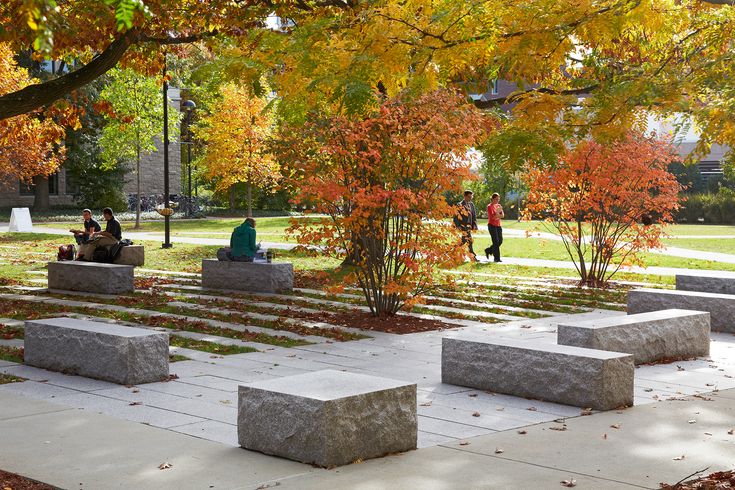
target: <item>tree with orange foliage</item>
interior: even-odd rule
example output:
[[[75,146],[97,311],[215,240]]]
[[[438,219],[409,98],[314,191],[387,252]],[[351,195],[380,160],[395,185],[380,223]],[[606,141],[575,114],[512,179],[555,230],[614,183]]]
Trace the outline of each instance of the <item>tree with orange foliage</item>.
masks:
[[[289,128],[284,133],[291,133],[291,143],[283,146],[296,150],[292,155],[281,157],[293,165],[292,181],[297,190],[295,199],[298,203],[312,205],[312,213],[328,215],[314,220],[294,220],[292,228],[301,244],[322,244],[327,252],[337,255],[352,255],[356,261],[353,277],[361,287],[371,312],[376,316],[393,315],[404,305],[412,303],[432,285],[434,268],[460,263],[464,256],[456,230],[442,221],[456,212],[443,196],[446,191],[457,191],[464,180],[470,177],[470,162],[464,155],[483,132],[483,116],[459,95],[448,91],[437,91],[412,100],[399,97],[385,101],[377,112],[363,118],[333,117],[325,121],[308,123],[302,128]]]
[[[222,89],[221,98],[214,105],[210,113],[203,117],[196,134],[205,144],[205,154],[202,161],[206,177],[213,180],[218,191],[230,191],[230,206],[234,208],[234,186],[238,183],[245,183],[247,187],[248,205],[248,216],[252,217],[252,186],[267,189],[273,187],[281,178],[279,165],[268,150],[267,143],[274,128],[274,117],[266,99],[255,96],[249,88],[227,83]]]
[[[36,176],[46,176],[55,172],[63,160],[64,150],[60,143],[64,136],[64,128],[56,122],[52,113],[41,114],[39,111],[0,120],[0,179],[19,179],[28,183]],[[18,66],[14,57],[14,53],[6,43],[0,43],[0,95],[16,91],[35,82],[26,70]]]
[[[667,143],[638,134],[628,134],[621,140],[607,144],[584,140],[565,154],[555,169],[533,169],[527,176],[529,192],[525,210],[525,218],[542,217],[558,232],[580,276],[580,284],[595,287],[603,287],[623,264],[641,262],[638,253],[661,246],[662,226],[673,221],[672,213],[679,207],[677,196],[681,188],[674,176],[667,171],[667,166],[674,157],[674,149]]]

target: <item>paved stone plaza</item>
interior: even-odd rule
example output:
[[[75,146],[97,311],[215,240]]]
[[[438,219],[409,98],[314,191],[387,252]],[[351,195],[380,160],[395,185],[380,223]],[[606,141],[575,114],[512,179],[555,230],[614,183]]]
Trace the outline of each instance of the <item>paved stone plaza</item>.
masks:
[[[11,444],[0,450],[4,468],[66,488],[101,488],[100,482],[119,481],[141,489],[174,485],[178,488],[264,488],[277,484],[291,488],[377,488],[409,486],[425,488],[555,488],[562,479],[575,478],[578,488],[619,488],[629,485],[657,488],[660,481],[674,482],[702,468],[732,469],[735,461],[735,437],[726,432],[735,427],[735,335],[712,332],[709,356],[693,360],[635,368],[635,408],[584,415],[580,408],[470,389],[441,383],[441,338],[474,333],[496,339],[528,339],[555,344],[557,324],[624,314],[619,311],[594,309],[580,314],[553,313],[541,319],[515,319],[509,314],[503,323],[487,324],[477,321],[461,321],[457,329],[402,335],[368,331],[371,338],[340,343],[309,335],[314,344],[287,348],[236,342],[257,347],[259,352],[222,356],[186,349],[174,349],[192,360],[172,363],[169,370],[179,378],[166,382],[126,386],[0,361],[0,372],[27,378],[25,382],[0,385],[0,432]],[[327,369],[378,376],[417,384],[418,450],[330,471],[240,449],[237,440],[238,385]],[[201,295],[195,275],[171,275],[188,294]],[[16,291],[15,296],[75,304],[71,300],[42,299]],[[159,470],[157,465],[169,461],[175,466],[168,471]],[[329,301],[313,298],[314,310]],[[0,343],[22,346],[22,340],[7,340]],[[63,460],[76,471],[63,471]],[[60,462],[47,464],[50,454]],[[262,303],[268,303],[269,295],[261,295]],[[126,310],[122,306],[101,306]]]

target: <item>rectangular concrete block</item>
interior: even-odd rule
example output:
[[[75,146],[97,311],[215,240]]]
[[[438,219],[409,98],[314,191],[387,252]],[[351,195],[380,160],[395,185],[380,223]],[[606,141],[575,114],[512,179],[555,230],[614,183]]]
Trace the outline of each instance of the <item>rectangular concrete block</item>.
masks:
[[[168,378],[169,343],[168,334],[137,328],[65,317],[25,321],[24,364],[64,373],[83,376],[128,385],[161,381]]]
[[[710,330],[715,331],[735,333],[735,295],[688,291],[641,288],[628,291],[628,314],[634,314],[676,308],[710,312]]]
[[[140,245],[131,245],[122,247],[120,254],[113,263],[121,265],[143,266],[145,262],[144,246]]]
[[[415,449],[417,444],[416,384],[376,377],[330,370],[316,372],[253,383],[239,387],[238,428],[238,440],[241,447],[324,467],[338,466],[387,454]]]
[[[80,291],[107,294],[120,294],[134,291],[134,266],[80,261],[60,261],[48,263],[48,289],[54,289],[72,291]]]
[[[676,274],[676,290],[696,291],[723,294],[735,295],[735,274],[731,275],[712,275],[708,274],[698,275],[692,275]]]
[[[602,410],[608,410],[633,404],[634,394],[634,368],[633,356],[628,354],[552,344],[533,340],[487,339],[476,334],[442,339],[442,382],[500,393]]]
[[[614,316],[558,325],[557,332],[557,344],[634,354],[634,363],[639,364],[666,359],[682,359],[708,355],[710,344],[710,316],[708,312],[674,309],[621,316]]]
[[[221,289],[228,289],[259,292],[272,292],[289,291],[293,289],[293,267],[292,263],[276,262],[247,262],[221,261],[214,259],[203,259],[202,264],[202,286],[206,288]]]

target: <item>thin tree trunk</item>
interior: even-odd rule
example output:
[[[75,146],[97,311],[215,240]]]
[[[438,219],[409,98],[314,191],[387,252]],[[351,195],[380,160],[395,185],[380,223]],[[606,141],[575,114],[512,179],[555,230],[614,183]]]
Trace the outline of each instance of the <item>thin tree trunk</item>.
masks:
[[[137,195],[136,200],[136,219],[134,229],[140,229],[141,203],[141,180],[140,169],[141,171],[140,156],[141,151],[140,148],[140,144],[138,144],[136,149],[137,153],[136,164],[136,183],[137,187],[136,191]]]
[[[247,186],[247,198],[248,204],[247,215],[248,217],[252,217],[252,185],[250,181],[248,179]]]
[[[234,184],[230,186],[229,191],[229,208],[231,212],[234,212],[235,208],[235,188]]]
[[[34,201],[33,208],[34,212],[43,211],[50,211],[49,184],[49,180],[48,176],[40,175],[33,177],[34,193]]]

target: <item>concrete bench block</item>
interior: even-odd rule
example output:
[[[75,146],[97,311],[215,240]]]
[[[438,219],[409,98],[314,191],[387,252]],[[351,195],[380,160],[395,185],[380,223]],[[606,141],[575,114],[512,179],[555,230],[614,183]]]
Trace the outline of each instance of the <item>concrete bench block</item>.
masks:
[[[293,289],[293,267],[291,263],[275,262],[271,263],[263,262],[247,262],[219,261],[215,259],[203,259],[202,264],[202,286],[206,288],[221,289],[228,289],[259,292],[272,292],[289,291]]]
[[[708,355],[710,344],[710,316],[708,312],[673,309],[622,316],[613,316],[591,320],[557,325],[557,344],[611,351],[630,353],[634,355],[634,363],[639,364],[665,359],[681,359]]]
[[[64,317],[26,321],[25,326],[24,355],[24,364],[60,372],[88,377],[127,385],[162,381],[168,377],[169,343],[168,334],[144,329]]]
[[[723,294],[735,295],[735,275],[726,276],[702,275],[688,275],[678,274],[676,277],[676,290],[696,291]]]
[[[506,394],[602,410],[608,410],[633,404],[634,394],[634,368],[633,356],[628,354],[551,344],[533,340],[488,339],[475,335],[466,335],[453,338],[443,338],[442,349],[442,382]]]
[[[627,309],[629,314],[634,314],[673,308],[678,308],[699,311],[705,311],[710,313],[710,320],[711,330],[715,331],[735,333],[735,295],[687,291],[640,288],[629,291]]]
[[[144,246],[140,245],[123,246],[120,253],[114,261],[115,264],[137,266],[143,266],[145,262]]]
[[[105,294],[114,294],[134,292],[134,267],[127,265],[123,265],[78,261],[48,262],[48,289],[91,292]]]
[[[238,428],[238,441],[242,447],[307,463],[327,467],[342,465],[391,453],[416,449],[417,440],[416,384],[376,377],[330,370],[316,372],[257,382],[239,387]]]

